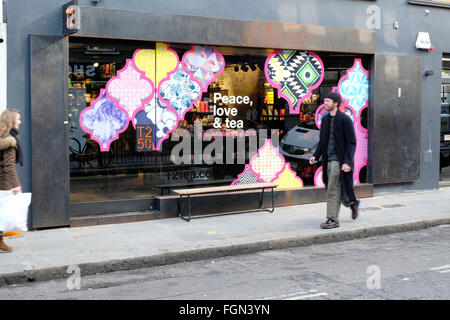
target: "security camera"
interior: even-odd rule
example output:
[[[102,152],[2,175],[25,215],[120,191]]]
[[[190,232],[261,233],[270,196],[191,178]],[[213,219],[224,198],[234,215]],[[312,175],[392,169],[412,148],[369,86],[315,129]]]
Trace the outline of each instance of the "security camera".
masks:
[[[4,41],[4,39],[2,38],[0,38],[0,43],[3,43]]]

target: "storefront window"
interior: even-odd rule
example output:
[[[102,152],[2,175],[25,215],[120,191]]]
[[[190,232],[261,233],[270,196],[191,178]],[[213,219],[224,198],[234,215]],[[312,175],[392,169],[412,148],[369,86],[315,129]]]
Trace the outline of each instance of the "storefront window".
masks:
[[[443,84],[442,87],[441,97],[442,103],[450,104],[450,84]]]
[[[443,63],[442,74],[442,78],[445,78],[450,79],[450,54],[444,54],[443,57]]]
[[[441,140],[444,140],[443,134],[448,134],[450,131],[450,84],[442,84],[441,99],[442,103],[441,104]]]
[[[321,186],[318,176],[320,165],[311,166],[307,163],[317,145],[320,122],[323,113],[323,97],[332,90],[339,90],[347,99],[340,108],[355,120],[355,128],[360,134],[360,146],[367,142],[368,70],[369,57],[323,52],[319,53],[180,44],[93,41],[80,38],[70,39],[69,91],[71,196],[71,202],[147,198],[170,193],[172,189],[196,186],[228,185],[239,183],[278,181],[283,188],[301,188],[307,186]],[[367,147],[360,149],[361,164],[355,178],[357,183],[365,182],[365,164],[367,160]]]
[[[450,79],[450,69],[443,69],[442,73],[442,77],[445,78]]]

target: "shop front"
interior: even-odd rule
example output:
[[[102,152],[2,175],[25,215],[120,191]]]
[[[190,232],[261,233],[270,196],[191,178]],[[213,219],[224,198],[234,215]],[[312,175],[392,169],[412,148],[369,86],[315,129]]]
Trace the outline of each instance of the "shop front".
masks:
[[[367,127],[370,56],[340,53],[264,49],[155,42],[141,43],[139,47],[125,40],[104,41],[81,38],[69,38],[69,122],[70,200],[72,204],[100,201],[150,199],[172,194],[171,190],[188,187],[275,182],[279,184],[278,190],[296,190],[308,187],[323,187],[320,163],[311,167],[308,162],[317,145],[321,118],[324,113],[323,96],[336,89],[348,100],[341,107],[354,121],[358,142],[354,180],[355,184],[366,183],[367,169]]]
[[[358,197],[372,197],[374,181],[380,180],[379,172],[372,173],[374,155],[373,146],[380,141],[370,136],[374,128],[373,93],[377,75],[382,76],[385,68],[374,69],[378,59],[375,55],[374,31],[368,30],[199,17],[77,6],[72,4],[70,14],[64,17],[65,37],[37,35],[30,35],[32,91],[32,113],[45,116],[45,121],[32,119],[36,141],[41,135],[53,136],[49,149],[33,148],[33,158],[48,164],[40,173],[33,172],[34,198],[33,228],[154,219],[178,216],[177,197],[172,193],[173,189],[271,182],[280,184],[275,190],[275,206],[282,206],[325,201],[325,191],[321,175],[321,164],[310,166],[308,161],[317,146],[321,120],[325,112],[322,99],[331,91],[338,91],[345,100],[339,108],[353,120],[357,139],[354,180]],[[257,205],[258,193],[246,192],[229,195],[208,195],[196,198],[192,213],[214,213],[234,211]],[[53,198],[43,194],[38,187],[50,179],[55,183]],[[417,171],[402,174],[402,181],[415,180]],[[51,96],[41,89],[45,86],[54,90]],[[52,214],[52,208],[57,208],[61,215]]]

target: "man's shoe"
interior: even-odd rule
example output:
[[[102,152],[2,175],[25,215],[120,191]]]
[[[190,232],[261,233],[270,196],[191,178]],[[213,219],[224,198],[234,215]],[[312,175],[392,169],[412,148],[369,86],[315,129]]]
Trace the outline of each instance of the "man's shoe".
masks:
[[[321,228],[324,229],[330,229],[339,227],[339,221],[337,220],[328,219],[328,220],[320,225]]]
[[[352,219],[355,220],[358,216],[359,207],[360,201],[358,200],[350,206],[352,211]]]
[[[6,245],[3,240],[3,236],[0,236],[0,252],[10,252],[14,249],[13,248]]]

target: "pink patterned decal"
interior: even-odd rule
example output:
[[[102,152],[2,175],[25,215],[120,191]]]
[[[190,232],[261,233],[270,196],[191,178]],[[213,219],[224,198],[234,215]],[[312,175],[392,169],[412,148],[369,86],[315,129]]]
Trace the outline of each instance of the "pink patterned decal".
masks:
[[[159,97],[170,107],[177,112],[179,120],[183,120],[187,112],[193,108],[193,104],[199,101],[202,97],[201,84],[193,78],[192,74],[188,73],[180,63],[176,69],[169,73],[167,77],[161,81],[158,90]]]
[[[285,99],[289,105],[289,112],[292,114],[299,114],[301,105],[304,100],[311,97],[314,90],[320,86],[324,77],[324,66],[322,61],[318,55],[312,52],[291,50],[278,50],[268,56],[265,63],[265,75],[267,80],[273,87],[278,89],[278,96]]]
[[[314,178],[314,182],[316,187],[325,187],[325,185],[323,181],[323,166],[321,166],[316,170]]]
[[[122,108],[118,107],[111,101],[108,98],[105,90],[101,89],[98,98],[90,103],[90,106],[84,109],[79,116],[79,123],[82,130],[90,135],[92,140],[96,141],[99,145],[102,152],[108,151],[112,142],[118,139],[120,134],[128,128],[128,123],[127,112]]]
[[[241,174],[238,174],[238,177],[230,184],[233,185],[241,185],[250,184],[263,183],[264,181],[260,179],[256,173],[252,170],[249,164],[246,164],[244,170]]]
[[[277,178],[277,174],[283,170],[285,164],[285,160],[283,156],[279,153],[278,149],[273,146],[270,139],[266,139],[265,143],[252,158],[250,162],[251,169],[256,173],[257,173],[260,178],[266,182],[271,182]]]
[[[200,83],[203,92],[207,92],[209,84],[213,82],[216,78],[219,75],[223,72],[225,65],[225,61],[223,55],[218,52],[214,46],[197,46],[193,45],[191,50],[188,51],[183,55],[182,60],[183,66],[187,72],[191,73],[196,80]]]
[[[340,79],[338,86],[339,92],[346,104],[352,107],[359,114],[362,109],[368,104],[369,73],[362,65],[361,59],[355,59],[352,68],[348,69],[345,76]]]
[[[368,130],[364,128],[361,124],[360,117],[362,112],[367,106],[360,110],[360,113],[354,123],[356,137],[357,141],[354,160],[354,172],[353,174],[354,184],[360,184],[359,176],[360,172],[363,167],[367,165],[368,151]]]
[[[290,164],[291,163],[286,162],[284,168],[278,173],[276,178],[273,182],[278,184],[277,189],[294,189],[303,188],[304,184],[301,178],[296,175],[296,172],[291,169]]]
[[[265,143],[252,158],[249,164],[246,165],[244,171],[238,175],[238,178],[232,182],[232,185],[239,184],[249,184],[267,182],[275,182],[279,184],[278,188],[303,188],[304,185],[302,179],[298,177],[294,171],[290,168],[290,164],[286,162],[282,154],[279,153],[278,149],[274,147],[270,139],[266,139]]]
[[[353,67],[348,69],[345,76],[340,79],[338,87],[334,87],[332,91],[340,93],[343,99],[340,110],[347,114],[352,120],[354,125],[356,140],[356,147],[354,160],[353,183],[360,184],[359,176],[361,169],[367,165],[368,149],[368,130],[361,125],[361,115],[364,109],[368,108],[368,95],[369,73],[362,65],[361,59],[355,59]],[[322,119],[326,112],[324,103],[316,109],[315,119],[316,125],[320,129]],[[320,187],[323,183],[322,178],[323,173],[321,168],[316,171],[315,185]]]
[[[321,104],[316,110],[315,117],[315,123],[318,129],[320,130],[321,126],[321,124],[323,117],[327,112],[325,108],[325,104]]]
[[[144,109],[146,103],[152,99],[155,92],[153,82],[145,77],[145,72],[138,69],[135,65],[132,59],[127,59],[125,67],[121,70],[117,72],[117,75],[109,80],[106,86],[107,93],[110,100],[117,103],[127,111],[128,119],[132,120],[139,111]]]
[[[340,79],[338,86],[339,93],[341,94],[344,103],[348,106],[352,107],[354,116],[353,120],[357,142],[354,161],[353,181],[355,185],[360,183],[359,174],[362,168],[367,165],[368,137],[368,131],[361,124],[361,115],[363,110],[368,107],[368,98],[369,94],[368,90],[369,86],[369,73],[362,65],[361,59],[354,59],[354,65],[346,73],[346,75]]]
[[[179,63],[179,59],[177,54],[174,50],[170,48],[169,44],[163,43],[156,43],[155,49],[138,49],[134,52],[133,56],[133,60],[137,68],[145,72],[146,77],[151,80],[152,80],[156,87],[158,87],[161,80],[167,77],[168,73],[173,71],[177,68]]]

